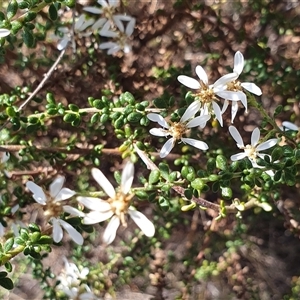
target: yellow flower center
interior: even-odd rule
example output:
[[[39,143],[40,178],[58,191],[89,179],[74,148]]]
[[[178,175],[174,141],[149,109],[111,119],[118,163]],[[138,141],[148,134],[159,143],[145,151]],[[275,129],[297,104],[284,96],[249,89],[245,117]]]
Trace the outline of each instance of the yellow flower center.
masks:
[[[257,154],[256,148],[250,145],[246,145],[246,146],[242,148],[250,159],[256,162]]]
[[[63,212],[63,207],[62,209],[61,201],[55,201],[49,194],[45,192],[45,194],[47,198],[46,205],[43,206],[44,214],[49,220],[52,217],[58,218]]]
[[[203,83],[204,82],[200,80],[200,83],[201,87],[200,91],[193,95],[203,104],[208,104],[215,100],[217,100],[215,96],[215,94],[212,88],[211,88],[207,85]]]
[[[242,89],[241,82],[236,80],[234,81],[233,81],[229,83],[227,83],[227,90],[236,92],[238,91],[242,91]]]
[[[110,205],[112,210],[116,216],[118,216],[120,220],[122,225],[125,227],[127,227],[127,223],[125,219],[125,215],[127,214],[129,205],[132,198],[133,198],[134,194],[130,195],[125,195],[124,193],[120,192],[118,192],[115,197],[116,198],[110,198],[106,201],[108,201]]]
[[[183,134],[185,134],[187,130],[186,126],[187,125],[180,122],[174,122],[171,127],[167,130],[168,133],[173,136],[173,138],[177,140],[181,139]]]

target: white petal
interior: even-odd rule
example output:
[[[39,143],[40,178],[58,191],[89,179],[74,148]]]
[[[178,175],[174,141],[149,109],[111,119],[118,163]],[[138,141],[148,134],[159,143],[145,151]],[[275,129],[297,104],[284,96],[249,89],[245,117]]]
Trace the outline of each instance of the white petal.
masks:
[[[174,138],[170,138],[163,146],[160,152],[160,157],[163,158],[167,156],[170,152],[174,146],[175,140]]]
[[[110,30],[111,25],[109,19],[104,25],[100,32],[98,33],[102,36],[109,37],[117,37],[118,35],[118,33]]]
[[[0,38],[2,38],[8,36],[10,33],[11,32],[7,29],[1,28],[0,31]]]
[[[197,75],[202,82],[206,85],[208,85],[208,78],[207,74],[204,69],[200,66],[198,65],[195,70]]]
[[[234,161],[240,160],[248,156],[246,154],[244,151],[243,153],[239,153],[231,156],[231,160]]]
[[[223,114],[226,110],[229,104],[229,101],[227,100],[225,100],[223,105],[221,113]]]
[[[90,20],[85,20],[85,22],[76,30],[81,31],[83,31],[87,29],[87,28],[93,24],[94,24],[95,20],[93,19],[88,19]],[[86,34],[84,35],[87,36],[88,36],[92,33],[88,33]]]
[[[223,122],[221,110],[217,103],[213,101],[212,103],[213,109],[217,119],[222,127],[223,127]]]
[[[159,128],[153,128],[149,131],[152,135],[157,136],[166,137],[170,134],[169,133],[164,131],[163,129]]]
[[[210,116],[208,115],[201,115],[203,116],[199,116],[193,119],[187,123],[186,127],[189,128],[196,127],[198,126],[203,127],[203,124],[207,124],[206,123],[210,118]]]
[[[65,177],[61,176],[58,177],[50,184],[49,189],[50,194],[52,198],[55,198],[61,190],[65,181]]]
[[[201,150],[206,150],[208,149],[208,145],[204,142],[197,140],[189,138],[182,138],[181,140],[185,143],[189,144]]]
[[[107,42],[103,43],[100,43],[99,45],[99,49],[100,49],[104,50],[102,49],[114,48],[117,44],[113,42]]]
[[[111,209],[111,205],[106,201],[98,198],[90,197],[86,197],[78,196],[77,199],[77,201],[81,203],[86,207],[92,210],[103,212],[107,211]]]
[[[109,6],[107,2],[104,0],[98,0],[97,2],[103,7],[108,7]]]
[[[163,127],[168,129],[169,127],[168,123],[165,120],[161,115],[154,113],[149,113],[147,116],[148,119],[154,122],[156,122]]]
[[[183,123],[190,119],[191,118],[199,111],[201,106],[201,102],[199,101],[193,101],[186,110],[185,112],[182,116],[180,120],[181,123]]]
[[[251,140],[251,146],[254,147],[256,146],[260,138],[260,132],[259,128],[255,128],[253,132],[252,131]]]
[[[101,28],[107,20],[106,18],[101,18],[95,22],[91,28],[93,30],[97,30]]]
[[[242,97],[246,97],[242,95],[246,95],[244,93],[240,92],[229,91],[225,90],[227,91],[221,91],[217,93],[218,96],[224,99],[229,100],[237,101],[241,100]]]
[[[232,101],[231,116],[231,123],[233,123],[233,122],[238,110],[238,102],[236,101]]]
[[[110,198],[114,198],[116,194],[115,191],[114,187],[112,185],[108,180],[104,174],[98,169],[97,168],[93,168],[92,171],[92,175],[96,181],[104,191]]]
[[[177,77],[177,80],[182,84],[192,89],[200,89],[201,87],[200,83],[196,80],[190,77],[183,75],[181,75]]]
[[[109,49],[107,53],[109,55],[110,55],[117,53],[120,49],[121,51],[121,49],[120,45],[116,44],[115,45],[115,46]]]
[[[120,15],[114,15],[113,18],[114,22],[120,31],[123,32],[125,31],[124,26],[120,17]]]
[[[136,19],[134,18],[132,18],[127,25],[125,32],[125,33],[128,37],[131,36],[133,32],[135,27]]]
[[[82,26],[85,20],[85,16],[83,13],[82,16],[81,14],[75,23],[74,28],[76,30],[77,30]]]
[[[63,208],[64,212],[68,213],[73,216],[85,217],[84,216],[86,215],[83,212],[78,210],[79,209],[73,208],[74,207],[68,205],[64,205]]]
[[[237,129],[233,126],[229,126],[229,131],[231,135],[236,142],[239,148],[240,147],[244,147],[244,144],[241,136]]]
[[[108,210],[110,211],[102,212],[96,211],[92,211],[89,213],[87,213],[83,219],[83,224],[94,224],[102,222],[112,217],[114,214],[112,210]]]
[[[291,130],[298,131],[299,129],[300,128],[296,125],[288,121],[284,121],[282,122],[282,126],[283,126],[285,130]]]
[[[248,91],[258,96],[261,96],[262,95],[262,91],[261,90],[256,84],[252,83],[244,82],[246,83],[241,83],[241,86]]]
[[[89,6],[85,7],[83,7],[83,10],[94,14],[102,14],[103,12],[103,10],[95,7]]]
[[[234,59],[234,67],[233,72],[237,73],[239,75],[242,73],[244,65],[244,59],[243,54],[239,51],[238,50],[235,54]]]
[[[57,49],[60,51],[66,48],[70,40],[70,38],[68,37],[64,37],[63,39],[59,41],[57,45]]]
[[[58,221],[59,221],[61,225],[68,233],[74,242],[78,244],[78,245],[82,245],[84,240],[83,239],[82,235],[72,226],[68,223],[63,220],[59,219]]]
[[[116,236],[116,232],[120,224],[120,220],[117,216],[113,216],[105,230],[104,234],[103,235],[103,240],[107,245],[112,243],[114,240]]]
[[[235,80],[239,77],[238,76],[236,73],[231,73],[227,74],[218,79],[213,85],[214,91],[220,90],[221,88],[222,87]]]
[[[26,187],[33,193],[33,197],[37,203],[38,202],[40,204],[45,205],[47,200],[47,198],[42,188],[37,185],[33,182],[32,181],[28,181],[26,184]]]
[[[133,208],[129,208],[128,213],[136,224],[147,237],[153,237],[155,233],[155,228],[152,222],[143,214],[142,213],[132,209]]]
[[[262,143],[256,147],[257,151],[261,151],[272,147],[277,144],[277,139],[275,138]]]
[[[109,5],[115,7],[117,7],[119,4],[119,0],[108,0]]]
[[[51,218],[51,220],[53,227],[53,238],[54,242],[58,243],[62,240],[63,236],[63,231],[61,227],[60,222],[55,218]]]
[[[71,190],[68,188],[63,188],[63,190],[62,188],[56,197],[55,196],[55,201],[62,201],[70,198],[76,194],[76,192],[72,190]]]
[[[131,161],[127,161],[127,162],[123,170],[121,180],[121,190],[125,195],[128,194],[132,185],[133,180],[134,176],[134,165]]]

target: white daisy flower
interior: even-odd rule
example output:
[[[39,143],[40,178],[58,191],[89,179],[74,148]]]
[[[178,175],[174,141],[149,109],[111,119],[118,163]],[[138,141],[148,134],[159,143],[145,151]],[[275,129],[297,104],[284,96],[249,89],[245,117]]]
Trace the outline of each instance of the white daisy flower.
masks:
[[[92,27],[92,30],[97,30],[99,29],[107,22],[111,23],[112,22],[117,24],[119,21],[118,15],[115,15],[116,10],[119,5],[119,0],[110,0],[107,2],[104,0],[98,0],[98,2],[102,7],[101,9],[97,7],[89,6],[83,8],[83,11],[84,10],[91,13],[96,14],[102,15],[102,17],[96,21]],[[123,24],[121,24],[121,27],[124,28]]]
[[[179,122],[168,124],[165,120],[161,115],[155,113],[151,113],[147,115],[148,119],[161,125],[164,128],[152,128],[149,132],[153,135],[162,137],[173,136],[165,143],[160,152],[160,157],[163,158],[167,156],[170,152],[174,146],[177,141],[182,141],[180,142],[186,143],[201,150],[208,150],[208,145],[204,142],[190,138],[181,137],[188,132],[191,128],[201,126],[199,127],[203,128],[210,117],[209,115],[204,115],[191,119],[195,113],[194,106],[190,105],[181,118]],[[197,105],[197,101],[191,104]]]
[[[226,88],[226,84],[234,79],[236,76],[233,72],[231,77],[229,73],[226,79],[224,76],[219,79],[212,85],[208,85],[208,77],[205,71],[202,67],[198,65],[195,70],[200,80],[200,81],[187,76],[183,75],[178,76],[178,81],[184,85],[192,89],[199,90],[199,91],[193,95],[196,97],[196,101],[191,104],[189,108],[193,107],[193,113],[196,114],[200,109],[202,114],[209,114],[210,116],[215,115],[221,126],[223,126],[223,122],[221,109],[217,103],[219,101],[219,97],[224,98],[224,92]],[[226,99],[236,98],[233,92],[226,92]]]
[[[231,135],[236,142],[237,143],[237,147],[244,150],[244,152],[236,154],[231,156],[231,160],[234,161],[240,160],[247,157],[251,162],[253,167],[256,168],[261,168],[261,166],[258,166],[256,162],[258,157],[262,159],[268,154],[266,154],[260,153],[260,151],[268,149],[276,145],[277,141],[277,139],[275,138],[271,139],[260,144],[258,144],[260,137],[260,132],[259,128],[255,128],[251,136],[251,145],[244,145],[242,138],[240,134],[237,129],[233,126],[229,126],[229,131]]]
[[[84,224],[93,224],[101,222],[111,218],[109,223],[105,230],[103,237],[104,243],[109,244],[113,242],[116,236],[117,230],[120,224],[126,227],[127,223],[125,219],[126,214],[129,214],[133,220],[146,236],[151,237],[154,235],[155,231],[154,225],[147,217],[130,206],[130,202],[134,194],[130,194],[130,189],[133,181],[134,173],[134,165],[128,160],[122,173],[121,184],[120,188],[117,192],[105,176],[99,169],[95,168],[92,169],[92,175],[100,186],[109,197],[106,201],[98,198],[88,197],[77,197],[77,200],[92,211],[84,216],[83,221]]]
[[[92,31],[84,32],[85,30],[95,22],[94,19],[88,19],[87,20],[86,15],[83,14],[79,16],[74,25],[74,30],[75,34],[79,34],[82,37],[88,36],[92,34]],[[60,39],[57,45],[57,49],[61,51],[67,47],[68,43],[72,41],[72,37],[71,30],[67,27],[61,27],[57,29],[63,34],[63,37],[55,36],[54,37],[54,38],[58,38]],[[74,42],[72,46],[75,50],[75,47]]]
[[[115,42],[105,42],[100,44],[99,47],[101,49],[108,49],[107,54],[111,55],[121,50],[128,54],[131,50],[131,46],[129,40],[129,38],[132,34],[134,30],[136,19],[128,16],[117,15],[114,19],[116,25],[118,29],[118,32],[111,28],[111,22],[106,22],[102,29],[101,29],[99,33],[101,36],[110,37],[114,38]],[[128,21],[125,28],[122,21]]]
[[[237,113],[238,107],[238,101],[240,100],[244,106],[247,113],[247,97],[243,90],[244,89],[258,96],[262,94],[261,90],[256,84],[248,82],[241,83],[241,82],[237,80],[239,76],[242,72],[244,67],[244,58],[241,52],[237,51],[234,57],[234,64],[233,73],[228,74],[221,77],[225,80],[231,78],[230,82],[227,83],[226,91],[222,92],[222,96],[225,100],[224,105],[222,109],[223,114],[227,108],[229,104],[228,100],[232,100],[232,114],[231,121],[232,123]],[[236,76],[232,79],[233,74]],[[233,94],[232,92],[237,92]]]
[[[57,243],[61,241],[63,237],[63,233],[62,228],[64,228],[68,233],[75,243],[81,245],[83,244],[83,238],[81,234],[72,226],[64,220],[60,219],[60,215],[64,212],[68,213],[75,216],[83,216],[84,214],[78,210],[68,205],[61,205],[61,201],[67,200],[77,193],[67,188],[63,188],[65,177],[59,176],[52,182],[49,188],[49,193],[44,191],[41,187],[30,181],[26,182],[26,187],[33,193],[33,197],[36,202],[43,205],[44,213],[45,217],[52,223],[53,227],[53,240]]]

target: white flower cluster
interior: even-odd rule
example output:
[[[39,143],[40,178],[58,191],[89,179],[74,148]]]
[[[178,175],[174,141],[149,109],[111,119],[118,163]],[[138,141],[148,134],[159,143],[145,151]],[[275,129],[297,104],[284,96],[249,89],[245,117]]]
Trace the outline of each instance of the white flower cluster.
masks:
[[[148,114],[148,118],[152,121],[156,122],[164,128],[154,128],[150,130],[150,133],[156,136],[163,137],[171,136],[171,138],[165,143],[160,152],[160,157],[163,158],[169,154],[177,141],[189,144],[201,150],[208,150],[208,145],[202,141],[181,137],[185,134],[193,127],[197,127],[204,128],[207,122],[211,117],[215,117],[223,127],[223,120],[222,116],[231,101],[231,122],[233,122],[238,110],[239,100],[243,105],[247,113],[247,97],[244,91],[245,90],[259,96],[262,94],[261,89],[256,84],[247,82],[242,83],[238,79],[244,67],[244,58],[241,52],[237,51],[234,57],[234,63],[233,72],[223,76],[213,84],[208,84],[208,77],[204,69],[198,65],[195,70],[199,80],[183,75],[178,76],[178,81],[187,87],[197,92],[194,93],[195,101],[191,103],[181,118],[179,122],[167,122],[163,117],[158,114],[152,113]],[[260,132],[258,128],[253,132],[251,145],[244,146],[240,135],[234,126],[230,126],[229,131],[237,143],[239,148],[244,149],[245,153],[231,156],[231,160],[236,160],[248,157],[252,163],[253,167],[257,167],[256,160],[257,157],[264,157],[258,152],[272,147],[277,143],[277,139],[272,139],[259,145]],[[222,108],[218,105],[223,101]],[[199,116],[195,117],[198,112]]]
[[[100,299],[95,296],[88,285],[84,284],[82,286],[81,282],[86,280],[89,273],[89,268],[84,268],[80,271],[74,263],[70,263],[64,256],[64,259],[65,266],[62,272],[57,278],[60,282],[58,286],[59,290],[63,292],[69,299],[90,300],[95,300]]]
[[[94,34],[96,31],[100,36],[113,39],[113,41],[103,42],[99,44],[99,49],[107,49],[107,53],[111,55],[121,50],[125,53],[129,53],[131,49],[130,37],[134,30],[136,19],[130,16],[122,14],[117,14],[117,9],[119,5],[119,0],[108,0],[108,2],[104,0],[98,0],[98,4],[100,4],[101,8],[90,6],[82,8],[85,11],[101,17],[97,20],[90,18],[84,14],[80,15],[76,21],[74,27],[74,33],[82,37]],[[62,39],[58,43],[57,48],[61,50],[65,49],[70,42],[72,42],[72,35],[70,29],[66,27],[57,28],[63,35]]]
[[[102,188],[109,197],[106,201],[98,198],[78,196],[76,200],[92,211],[85,213],[68,205],[62,205],[61,202],[70,198],[77,193],[67,188],[63,188],[65,178],[60,176],[53,181],[49,188],[49,193],[45,191],[33,182],[28,180],[26,187],[33,193],[33,197],[36,202],[42,205],[45,216],[48,222],[52,223],[53,229],[53,240],[57,243],[61,241],[63,237],[63,233],[62,228],[66,230],[76,244],[82,245],[84,240],[82,236],[74,227],[64,220],[62,215],[65,212],[73,216],[82,217],[83,224],[95,224],[106,220],[111,219],[103,235],[103,242],[107,245],[113,242],[116,236],[117,229],[120,225],[127,226],[126,216],[129,215],[146,236],[150,237],[154,236],[155,228],[152,222],[144,215],[140,212],[135,210],[130,204],[131,200],[134,196],[130,191],[134,176],[134,165],[129,160],[123,170],[120,189],[115,190],[113,186],[99,169],[93,168],[92,175],[96,181]]]

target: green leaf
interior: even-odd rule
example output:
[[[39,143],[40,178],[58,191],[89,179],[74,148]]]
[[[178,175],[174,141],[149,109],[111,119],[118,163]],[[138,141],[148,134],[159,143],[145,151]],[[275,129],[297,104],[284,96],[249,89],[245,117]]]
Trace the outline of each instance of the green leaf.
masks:
[[[143,116],[143,114],[138,112],[134,112],[130,113],[127,117],[127,120],[132,123],[136,123],[140,121],[140,120]]]
[[[10,262],[6,262],[4,265],[7,271],[10,272],[12,271],[12,264]]]
[[[48,11],[50,19],[53,21],[57,20],[58,16],[57,9],[55,5],[54,4],[53,2],[49,7],[49,10]]]
[[[63,118],[63,119],[66,123],[70,123],[76,120],[76,117],[77,115],[73,113],[67,113]]]
[[[52,244],[52,238],[46,235],[42,235],[44,236],[40,236],[42,237],[40,238],[38,243],[41,244]]]
[[[283,106],[281,105],[280,105],[275,109],[274,116],[274,117],[278,116],[283,110]]]
[[[38,242],[41,236],[41,233],[39,232],[32,232],[34,233],[30,234],[30,240],[34,243]]]
[[[26,46],[29,48],[33,47],[34,45],[34,37],[31,31],[26,29],[25,27],[23,30],[22,37]]]
[[[207,172],[209,173],[213,173],[216,167],[216,160],[213,158],[209,158],[207,162]]]
[[[199,191],[201,191],[204,186],[204,182],[199,178],[196,178],[195,180],[191,182],[191,186],[195,189]]]
[[[148,199],[148,194],[144,191],[136,191],[135,194],[138,198],[144,200]]]
[[[275,147],[273,150],[271,155],[272,159],[273,162],[277,160],[282,157],[283,153],[283,149],[280,147]]]
[[[0,285],[4,288],[8,290],[12,290],[14,287],[13,283],[11,279],[6,277],[7,278],[1,278],[0,281]]]
[[[226,170],[227,168],[227,161],[226,157],[222,155],[218,155],[216,158],[216,164],[217,168],[218,168],[222,170]]]
[[[212,188],[211,188],[214,193],[217,193],[220,188],[220,186],[219,182],[214,182],[212,186]]]
[[[28,229],[32,232],[40,232],[40,229],[38,225],[34,223],[30,223],[28,226]]]
[[[8,6],[7,9],[7,19],[9,20],[16,15],[18,8],[18,4],[16,0],[11,0],[11,1]]]
[[[214,174],[210,174],[212,175],[208,175],[210,176],[208,177],[209,181],[213,182],[219,180],[219,176]]]
[[[79,112],[79,107],[77,105],[73,104],[69,104],[68,106],[71,111],[75,112]]]
[[[114,123],[114,127],[117,129],[123,128],[122,127],[124,124],[124,117],[122,116],[118,118]]]
[[[284,181],[285,181],[288,186],[294,186],[296,184],[296,180],[295,176],[291,173],[287,171],[286,170],[283,174]]]
[[[126,103],[126,102],[130,104],[135,104],[135,99],[133,95],[129,92],[124,92],[126,93],[121,94],[119,98],[119,99],[123,105],[124,104]]]
[[[160,178],[160,171],[158,170],[152,170],[149,176],[149,184],[154,184],[158,182]]]
[[[231,188],[227,187],[221,187],[221,193],[223,198],[228,199],[232,198],[232,192]]]
[[[155,98],[153,102],[156,107],[159,108],[167,108],[167,106],[168,106],[166,101],[164,100],[166,99],[159,98]]]
[[[24,18],[25,23],[31,22],[32,21],[36,18],[37,14],[37,13],[30,11],[29,10]]]
[[[15,35],[16,34],[17,34],[19,30],[23,27],[23,23],[22,23],[19,21],[15,20],[11,22],[11,33]]]
[[[14,238],[10,238],[5,242],[4,247],[4,252],[8,252],[12,249],[14,242]]]
[[[4,278],[9,274],[5,271],[1,271],[0,274],[0,278]]]
[[[11,118],[16,116],[16,113],[14,108],[10,106],[6,108],[6,113],[10,118],[11,116]]]
[[[158,166],[162,177],[166,180],[168,180],[168,179],[170,172],[169,167],[168,165],[164,163],[160,163],[159,166]]]
[[[158,202],[161,209],[161,210],[165,212],[169,210],[169,202],[163,197],[159,197],[159,198]]]
[[[91,118],[91,124],[93,124],[99,122],[100,117],[99,113],[95,113]]]

